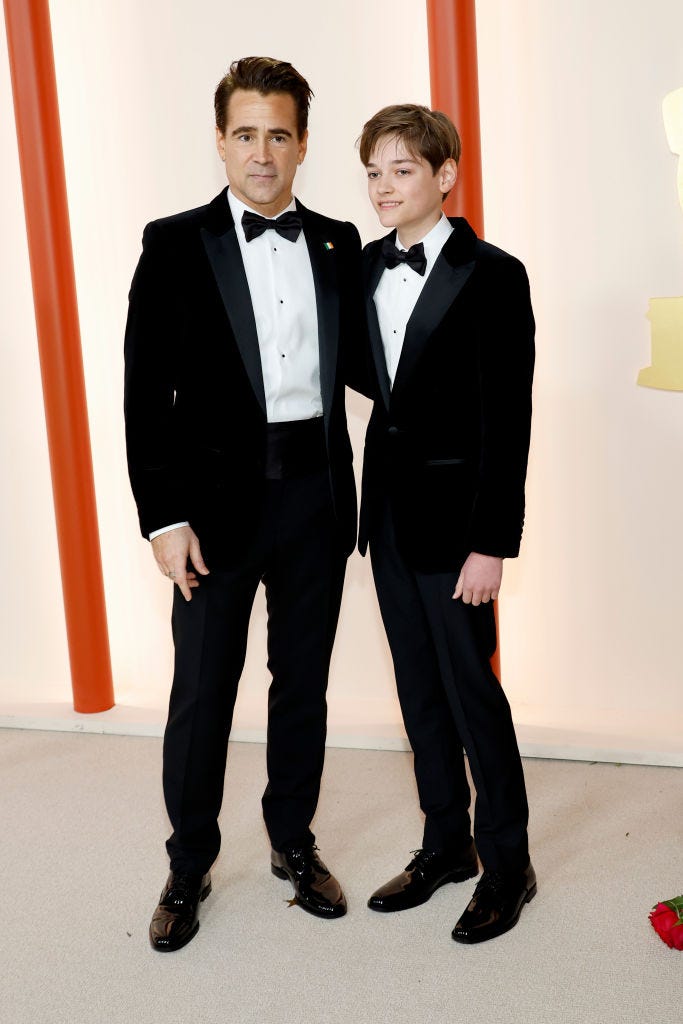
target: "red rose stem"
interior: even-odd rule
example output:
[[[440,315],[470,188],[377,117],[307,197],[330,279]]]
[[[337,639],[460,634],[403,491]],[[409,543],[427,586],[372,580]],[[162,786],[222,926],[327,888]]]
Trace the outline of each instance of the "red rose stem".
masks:
[[[455,123],[462,140],[463,154],[460,162],[457,185],[446,201],[444,209],[448,216],[465,216],[479,237],[484,235],[483,191],[482,178],[476,30],[475,0],[427,0],[427,9],[432,107],[446,113]],[[499,641],[491,659],[491,665],[497,677],[501,678]],[[496,632],[498,637],[498,609],[495,601]]]
[[[113,707],[114,700],[81,348],[48,0],[4,0],[4,5],[38,341],[72,683],[75,711],[93,713]]]

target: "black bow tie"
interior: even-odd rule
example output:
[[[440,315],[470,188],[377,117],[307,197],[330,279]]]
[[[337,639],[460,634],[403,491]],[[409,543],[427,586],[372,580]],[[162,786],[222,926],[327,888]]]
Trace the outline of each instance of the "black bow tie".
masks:
[[[407,251],[399,250],[392,242],[389,238],[385,238],[382,247],[382,256],[388,269],[393,269],[401,263],[407,264],[417,273],[423,277],[426,271],[427,260],[424,254],[424,246],[422,242],[416,244],[410,247]]]
[[[302,229],[302,218],[296,211],[288,211],[273,219],[269,219],[247,210],[243,214],[241,221],[247,242],[251,241],[269,229],[274,229],[277,233],[291,242],[295,243]]]

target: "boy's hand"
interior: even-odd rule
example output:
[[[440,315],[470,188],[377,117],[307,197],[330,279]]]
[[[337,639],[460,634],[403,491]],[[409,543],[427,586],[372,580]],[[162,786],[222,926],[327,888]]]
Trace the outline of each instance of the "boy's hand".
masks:
[[[188,558],[196,570],[203,575],[207,575],[209,571],[203,560],[197,536],[189,526],[177,528],[159,535],[151,541],[154,556],[160,571],[177,585],[187,602],[191,600],[191,590],[200,585],[195,573],[186,571]]]
[[[476,606],[497,599],[502,579],[503,559],[498,557],[485,555],[473,552],[467,558],[460,573],[453,596],[454,601],[461,597],[464,603]]]

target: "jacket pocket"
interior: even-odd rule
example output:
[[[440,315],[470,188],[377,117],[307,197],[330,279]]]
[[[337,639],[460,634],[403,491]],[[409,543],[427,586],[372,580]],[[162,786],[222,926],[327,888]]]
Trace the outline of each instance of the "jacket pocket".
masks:
[[[463,464],[467,461],[463,458],[451,458],[447,459],[430,459],[425,461],[425,466],[442,466]]]

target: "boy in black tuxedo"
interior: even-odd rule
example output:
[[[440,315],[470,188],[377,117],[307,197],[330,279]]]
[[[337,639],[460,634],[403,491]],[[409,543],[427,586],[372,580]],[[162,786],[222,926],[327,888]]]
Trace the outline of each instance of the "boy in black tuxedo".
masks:
[[[456,129],[445,115],[414,105],[386,107],[364,125],[359,152],[368,174],[369,195],[383,226],[394,231],[365,247],[364,264],[370,339],[377,376],[377,393],[366,441],[359,546],[363,554],[369,542],[378,599],[392,653],[404,722],[413,750],[418,793],[426,819],[422,847],[404,871],[370,896],[371,909],[396,912],[423,903],[443,884],[477,875],[477,849],[484,869],[472,899],[452,931],[456,942],[482,942],[512,928],[537,889],[527,841],[528,810],[522,767],[507,699],[489,663],[497,644],[493,604],[501,584],[503,558],[518,555],[524,516],[524,488],[530,431],[534,325],[526,273],[520,261],[478,238],[464,218],[446,219],[441,204],[455,184],[461,146]],[[471,834],[463,748],[467,754],[476,790],[475,846]]]

